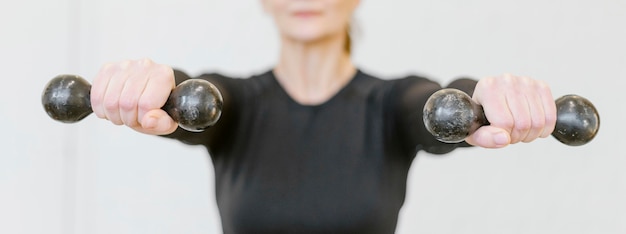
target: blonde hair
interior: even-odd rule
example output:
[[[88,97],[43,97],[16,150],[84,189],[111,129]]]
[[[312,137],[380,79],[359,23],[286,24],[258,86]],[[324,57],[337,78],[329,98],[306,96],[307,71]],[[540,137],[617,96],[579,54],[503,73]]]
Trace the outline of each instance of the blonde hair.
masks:
[[[348,23],[346,27],[345,33],[346,37],[345,39],[344,48],[345,52],[346,52],[351,55],[353,50],[355,34],[358,38],[361,33],[359,26],[356,22],[356,21],[353,16],[353,18]]]
[[[346,39],[344,45],[344,50],[349,54],[351,54],[352,50],[352,45],[351,30],[351,26],[350,22],[347,26],[346,31]]]

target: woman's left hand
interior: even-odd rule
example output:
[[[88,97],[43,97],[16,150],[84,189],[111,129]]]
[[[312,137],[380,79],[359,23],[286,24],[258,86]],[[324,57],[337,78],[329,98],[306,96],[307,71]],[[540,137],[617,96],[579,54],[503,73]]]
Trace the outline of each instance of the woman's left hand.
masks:
[[[475,132],[466,138],[466,142],[472,145],[488,148],[499,148],[520,142],[530,142],[538,138],[548,137],[554,129],[556,124],[556,107],[549,86],[544,82],[523,77],[506,74],[501,76],[481,79],[476,86],[473,96],[474,100],[483,106],[485,114],[491,125],[481,127]]]

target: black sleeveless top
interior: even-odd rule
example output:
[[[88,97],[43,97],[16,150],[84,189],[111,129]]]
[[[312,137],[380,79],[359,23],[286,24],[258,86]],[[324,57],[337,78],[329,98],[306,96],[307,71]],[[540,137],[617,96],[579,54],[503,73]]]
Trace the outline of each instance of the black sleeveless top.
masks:
[[[302,105],[293,100],[279,84],[273,73],[271,71],[245,79],[235,79],[216,74],[206,74],[199,77],[210,81],[220,89],[224,98],[224,108],[220,122],[203,133],[191,133],[180,129],[168,136],[189,144],[205,145],[211,157],[215,170],[216,198],[224,233],[394,233],[399,211],[405,199],[407,173],[417,152],[421,150],[437,154],[447,153],[464,144],[445,144],[437,141],[425,130],[422,119],[422,110],[426,99],[441,86],[424,78],[414,76],[392,80],[382,80],[359,71],[346,86],[325,103],[313,106]],[[472,93],[476,82],[468,79],[458,79],[449,86]],[[190,77],[176,70],[177,84]]]

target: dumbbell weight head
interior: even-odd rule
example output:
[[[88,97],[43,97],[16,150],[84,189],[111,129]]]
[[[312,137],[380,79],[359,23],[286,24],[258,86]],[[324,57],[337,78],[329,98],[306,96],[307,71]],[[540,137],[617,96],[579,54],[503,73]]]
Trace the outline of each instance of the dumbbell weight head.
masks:
[[[566,95],[554,101],[557,107],[557,121],[555,129],[551,135],[564,144],[572,146],[578,146],[583,145],[594,139],[598,132],[600,123],[600,118],[597,110],[593,104],[588,100],[580,96],[574,95]]]
[[[52,119],[66,123],[72,123],[77,122],[89,115],[92,111],[90,100],[90,94],[91,86],[86,80],[79,76],[73,75],[59,75],[48,82],[42,94],[42,103],[46,112]]]
[[[163,108],[174,120],[178,122],[180,127],[188,131],[195,132],[200,132],[213,125],[218,121],[221,115],[221,111],[223,106],[223,99],[221,94],[215,86],[206,80],[198,79],[189,79],[178,85],[172,92],[168,100]]]

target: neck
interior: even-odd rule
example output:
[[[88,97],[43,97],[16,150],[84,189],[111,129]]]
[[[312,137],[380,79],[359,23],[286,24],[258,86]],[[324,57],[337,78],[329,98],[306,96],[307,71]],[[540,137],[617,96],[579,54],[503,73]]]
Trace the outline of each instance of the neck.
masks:
[[[331,98],[349,82],[356,72],[356,69],[352,63],[349,55],[344,49],[344,44],[345,36],[341,36],[331,37],[313,42],[307,42],[295,41],[288,38],[282,38],[282,44],[279,62],[274,71],[279,82],[291,97],[296,101],[302,104],[311,105],[320,104]]]

